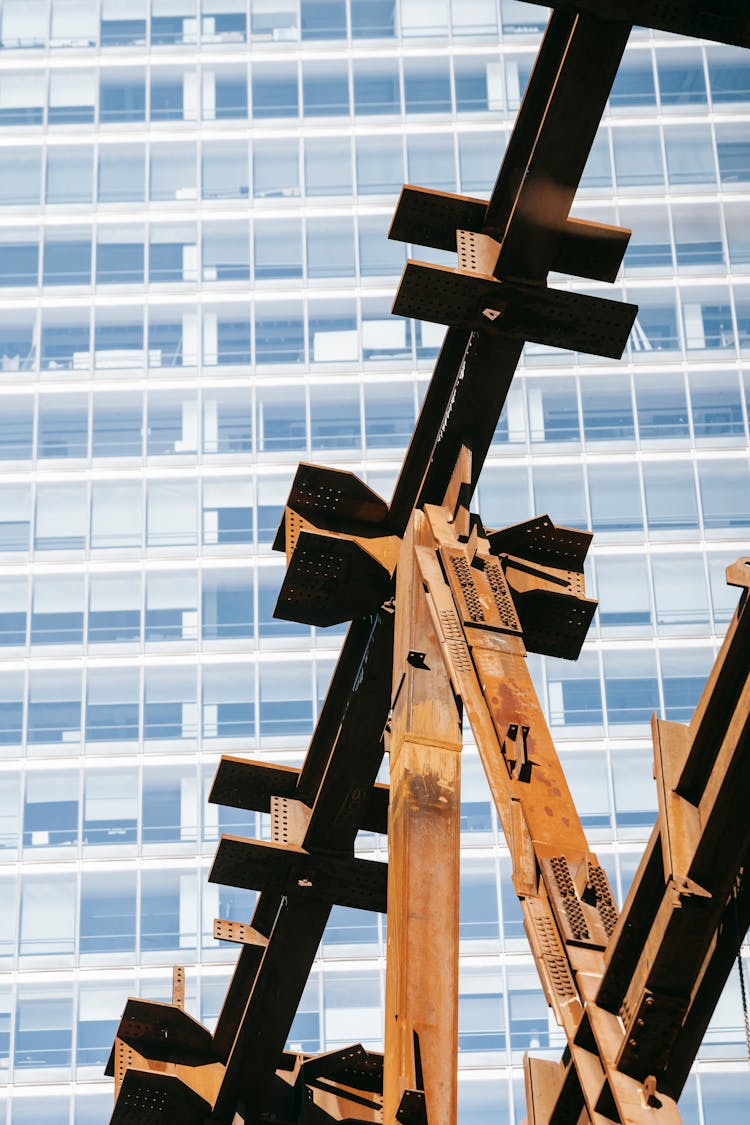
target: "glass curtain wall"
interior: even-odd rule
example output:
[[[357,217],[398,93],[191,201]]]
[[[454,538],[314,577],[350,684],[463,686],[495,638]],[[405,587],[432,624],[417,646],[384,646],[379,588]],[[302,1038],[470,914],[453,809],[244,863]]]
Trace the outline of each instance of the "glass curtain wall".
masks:
[[[169,999],[172,964],[187,966],[187,1009],[210,1025],[219,1011],[237,949],[213,940],[213,917],[248,918],[254,896],[206,883],[220,833],[268,834],[266,818],[207,805],[206,796],[221,752],[299,764],[343,634],[275,621],[271,614],[284,566],[270,546],[299,459],[348,467],[388,498],[444,332],[388,314],[407,249],[385,237],[402,182],[476,196],[490,193],[548,12],[516,0],[5,0],[0,7],[0,134],[6,171],[0,180],[0,964],[0,1125],[100,1125],[110,1118],[112,1089],[101,1073],[126,996]],[[489,527],[520,521],[535,512],[595,531],[589,584],[603,604],[577,664],[531,658],[531,666],[588,832],[622,899],[656,814],[648,721],[653,711],[682,722],[688,719],[737,597],[724,586],[724,567],[747,550],[750,516],[750,66],[746,52],[636,30],[587,168],[574,213],[635,231],[614,294],[641,306],[622,364],[528,345],[486,465],[476,503]],[[521,1123],[523,1051],[561,1051],[562,1040],[543,1001],[509,880],[509,861],[471,739],[464,753],[460,1029],[461,1122]],[[289,1039],[293,1048],[317,1052],[355,1041],[381,1045],[385,938],[382,918],[335,909]],[[750,1088],[737,977],[721,1001],[682,1103],[687,1125],[740,1125]],[[385,859],[386,840],[366,835],[361,854]]]

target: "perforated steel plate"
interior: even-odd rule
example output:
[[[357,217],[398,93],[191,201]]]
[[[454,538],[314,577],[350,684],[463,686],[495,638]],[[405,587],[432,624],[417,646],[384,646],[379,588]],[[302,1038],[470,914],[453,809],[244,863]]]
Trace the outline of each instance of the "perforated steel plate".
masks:
[[[176,1077],[166,1074],[140,1072],[127,1070],[109,1125],[202,1125],[208,1119],[212,1106]]]
[[[477,232],[482,230],[487,209],[487,201],[473,198],[405,185],[401,192],[389,233],[389,239],[450,251],[456,251],[456,231],[460,229]]]
[[[277,845],[225,835],[221,839],[209,878],[210,882],[253,890],[270,891],[280,895],[305,894],[327,903],[382,912],[386,911],[387,864],[363,859],[311,855],[290,845]]]
[[[638,310],[635,305],[547,287],[497,281],[491,278],[415,261],[408,261],[393,307],[395,314],[447,325],[455,325],[480,331],[497,332],[508,337],[617,359],[621,357]]]
[[[141,1054],[151,1058],[190,1064],[209,1061],[214,1057],[212,1036],[208,1030],[180,1008],[170,1004],[131,998],[127,1001],[118,1030],[118,1037]]]
[[[209,803],[269,813],[272,796],[294,797],[300,771],[295,768],[268,764],[224,755],[219,764],[209,797]]]
[[[323,517],[369,524],[380,524],[385,518],[389,509],[386,502],[356,475],[347,471],[305,464],[301,464],[296,472],[287,504],[300,514],[311,517]]]
[[[313,1057],[302,1064],[302,1072],[305,1082],[324,1078],[365,1091],[376,1093],[382,1092],[383,1076],[383,1055],[365,1050],[360,1043],[335,1051]]]
[[[592,537],[590,532],[555,525],[548,515],[542,515],[506,528],[487,532],[491,550],[495,554],[509,554],[525,560],[570,570],[582,570]]]
[[[282,585],[274,612],[277,618],[323,627],[351,620],[377,609],[389,596],[391,581],[389,572],[355,542],[305,531],[300,533]]]
[[[512,575],[508,580],[522,627],[524,644],[529,651],[570,660],[577,659],[598,604],[596,601],[572,594],[560,593],[544,590],[517,591],[513,588]]]

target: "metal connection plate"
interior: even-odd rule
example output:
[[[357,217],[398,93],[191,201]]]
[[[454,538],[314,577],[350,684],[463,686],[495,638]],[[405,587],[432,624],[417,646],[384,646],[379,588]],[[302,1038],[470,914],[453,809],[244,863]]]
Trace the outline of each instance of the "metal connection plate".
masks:
[[[488,203],[484,200],[405,185],[399,198],[389,233],[389,239],[449,251],[456,251],[456,231],[460,229],[480,233],[483,227]]]
[[[386,912],[387,864],[370,860],[311,855],[299,848],[225,836],[221,839],[208,881],[224,885],[275,892],[283,895],[302,894],[333,904]]]
[[[126,1073],[109,1125],[179,1125],[201,1125],[210,1117],[211,1105],[175,1077],[167,1074],[150,1073],[129,1069]]]
[[[210,803],[231,807],[264,812],[270,812],[272,796],[291,797],[295,796],[300,771],[292,767],[274,765],[223,755],[218,767],[209,797]]]
[[[479,331],[498,332],[511,338],[618,359],[622,356],[637,313],[635,305],[568,291],[518,283],[500,282],[492,278],[416,261],[408,261],[393,307],[394,314],[449,325],[458,325]]]
[[[186,1063],[204,1062],[214,1058],[213,1039],[209,1031],[186,1012],[172,1004],[128,998],[118,1031],[118,1037],[141,1054]]]
[[[338,624],[377,610],[389,595],[392,580],[388,570],[356,543],[351,540],[303,531],[299,536],[282,584],[274,614],[278,618],[319,626]]]
[[[555,525],[548,515],[542,515],[519,524],[487,533],[493,554],[510,554],[527,561],[565,569],[582,570],[592,538],[592,533]]]

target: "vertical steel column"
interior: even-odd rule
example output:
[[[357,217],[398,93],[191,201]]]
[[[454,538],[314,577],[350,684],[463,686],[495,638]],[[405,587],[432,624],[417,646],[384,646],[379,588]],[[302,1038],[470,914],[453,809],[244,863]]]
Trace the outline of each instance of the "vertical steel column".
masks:
[[[389,726],[390,775],[388,911],[383,1122],[392,1125],[405,1090],[424,1090],[429,1125],[455,1125],[457,1096],[457,1024],[461,729],[459,710],[430,619],[424,589],[416,567],[415,545],[435,546],[423,513],[415,512],[404,539],[398,564],[394,653],[394,706]]]

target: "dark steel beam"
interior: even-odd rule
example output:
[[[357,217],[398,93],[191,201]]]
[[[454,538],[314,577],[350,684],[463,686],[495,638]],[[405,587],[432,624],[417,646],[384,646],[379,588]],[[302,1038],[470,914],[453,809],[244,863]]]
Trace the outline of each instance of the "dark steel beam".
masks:
[[[745,0],[530,0],[531,3],[543,5],[562,15],[577,11],[594,14],[608,20],[617,21],[626,20],[631,23],[675,34],[714,41],[742,47],[750,47],[750,11]]]

